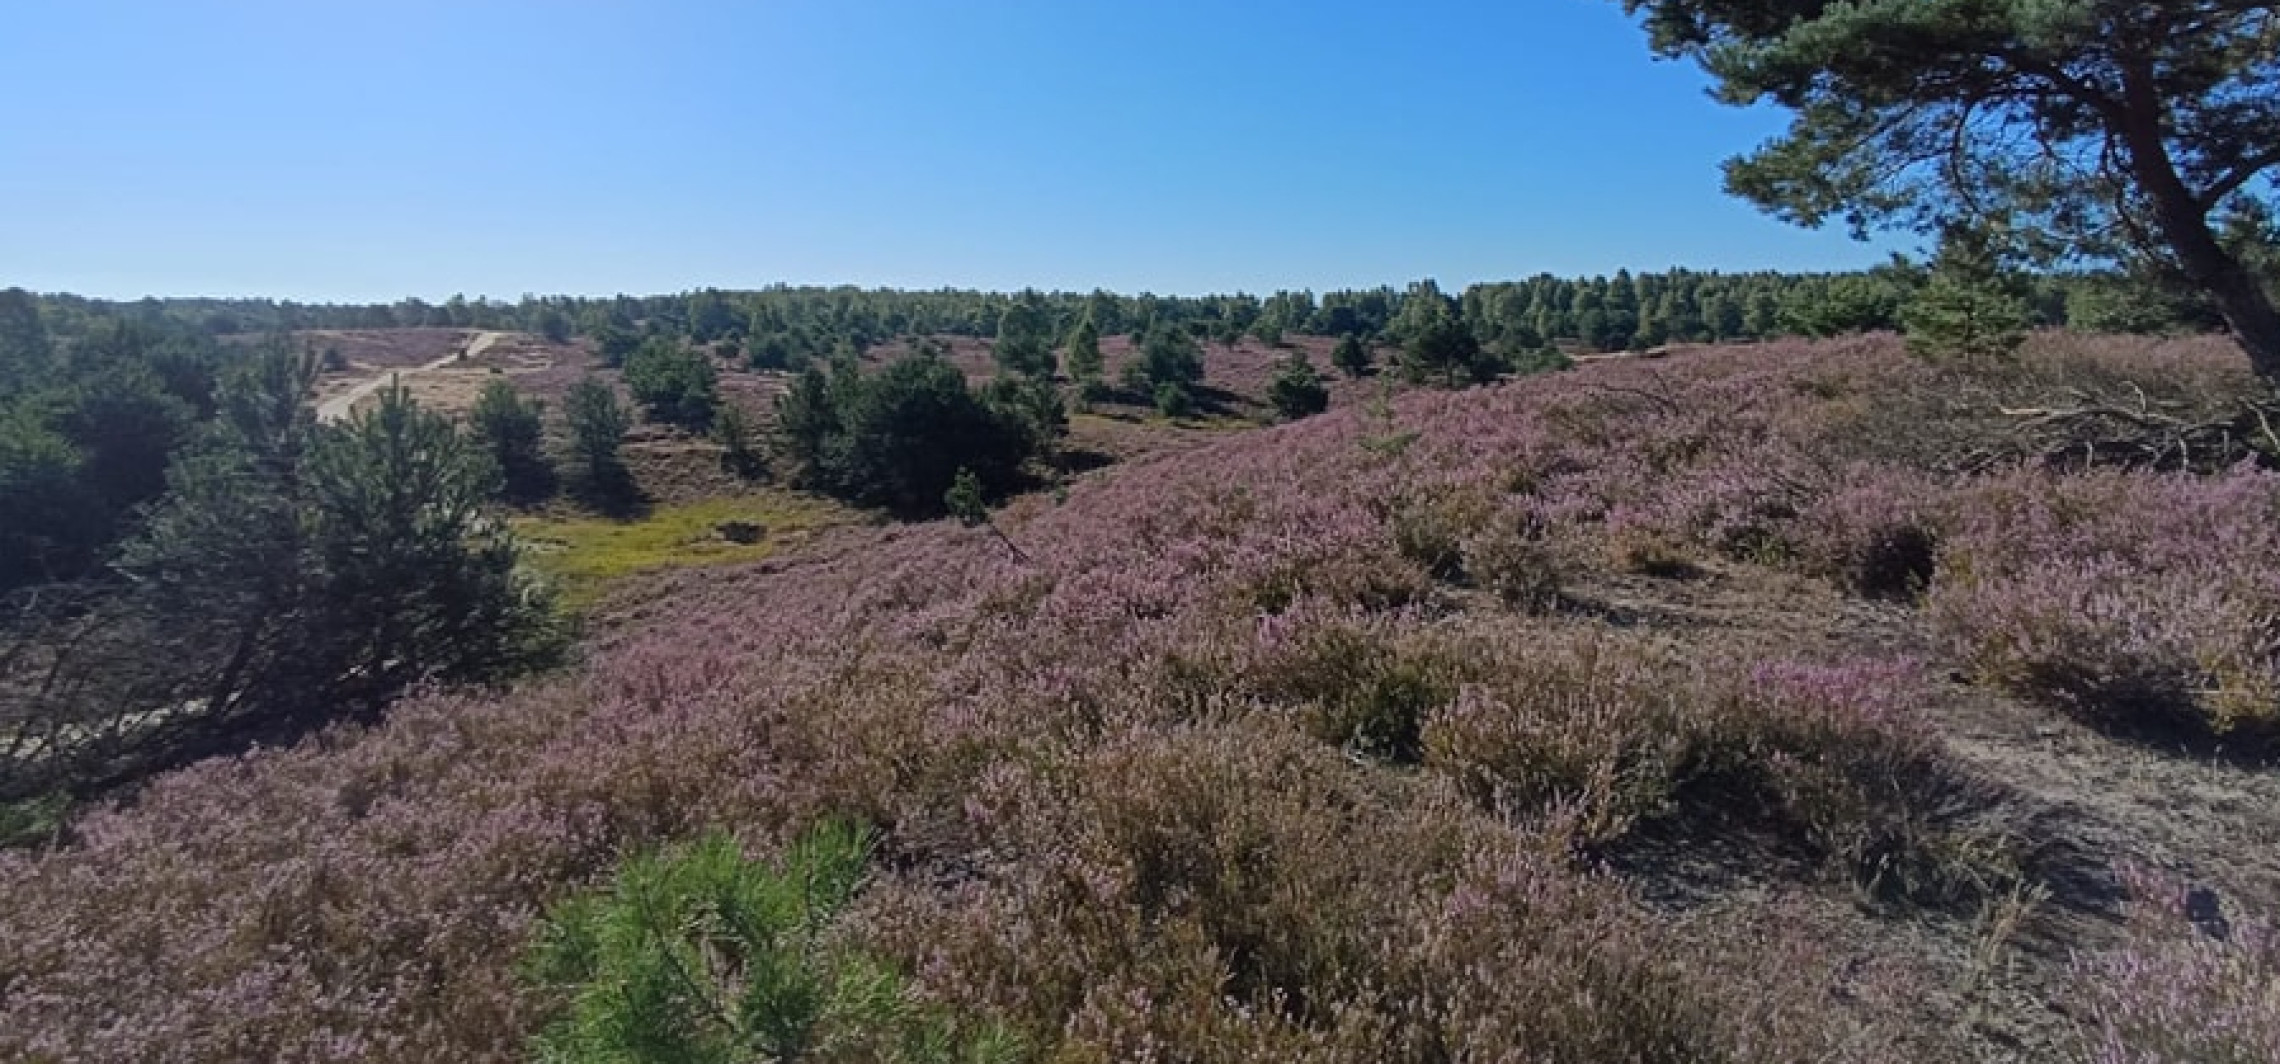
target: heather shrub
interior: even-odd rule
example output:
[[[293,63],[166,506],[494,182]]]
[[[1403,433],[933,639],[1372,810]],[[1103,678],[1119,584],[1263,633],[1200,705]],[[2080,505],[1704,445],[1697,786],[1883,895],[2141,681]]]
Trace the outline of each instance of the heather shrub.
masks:
[[[1428,574],[1438,580],[1455,580],[1463,576],[1462,540],[1469,528],[1469,521],[1450,500],[1428,497],[1425,501],[1397,506],[1388,521],[1397,549],[1402,556],[1423,567]]]
[[[0,1060],[520,1059],[572,994],[523,984],[515,964],[564,893],[712,825],[757,844],[829,814],[881,826],[863,887],[810,939],[820,972],[848,956],[898,975],[908,1015],[999,1018],[1047,1061],[1966,1060],[1946,985],[1943,927],[1873,924],[1796,857],[1854,874],[1876,892],[1935,899],[2005,873],[1970,789],[1914,712],[1923,696],[1898,667],[1764,659],[1788,628],[1723,633],[1675,610],[1620,633],[1596,618],[1527,618],[1446,583],[1501,594],[1500,550],[1528,589],[1531,558],[1588,559],[1613,533],[1652,532],[1687,559],[1761,550],[1834,574],[1897,518],[1940,533],[1932,610],[1988,573],[2024,582],[2060,564],[2051,541],[2138,559],[2149,527],[2192,554],[2198,540],[2253,545],[2253,522],[2164,498],[2040,541],[2000,506],[1939,503],[1917,515],[1903,477],[1887,500],[1820,450],[1894,380],[1928,376],[1888,339],[1604,364],[1504,388],[1401,396],[1074,480],[1065,505],[1013,505],[996,515],[1029,559],[953,523],[835,528],[755,565],[648,573],[595,608],[580,669],[499,695],[402,701],[380,722],[154,779],[132,805],[76,810],[63,847],[0,853]],[[1658,863],[1676,857],[1772,858],[1699,906],[1695,868]],[[1739,577],[1671,593],[1709,612],[1769,587]],[[1416,527],[1398,536],[1388,499],[1411,500]],[[1420,483],[1451,496],[1437,516]]]
[[[1383,505],[1384,519],[1400,555],[1423,568],[1434,579],[1458,583],[1468,579],[1465,549],[1467,541],[1490,524],[1495,502],[1472,485],[1443,483],[1417,484]]]
[[[1259,613],[1274,614],[1285,612],[1301,601],[1310,600],[1367,611],[1395,610],[1425,601],[1433,592],[1434,582],[1422,567],[1376,543],[1354,547],[1335,537],[1318,543],[1297,544],[1242,585],[1244,602]]]
[[[1295,611],[1267,631],[1264,658],[1251,675],[1258,691],[1271,700],[1298,705],[1301,725],[1318,740],[1370,756],[1398,762],[1414,762],[1421,756],[1424,721],[1434,709],[1456,697],[1462,677],[1460,665],[1428,637],[1401,637],[1396,625],[1364,616],[1323,616]]]
[[[1507,607],[1530,613],[1547,611],[1557,604],[1560,594],[1561,564],[1551,548],[1536,537],[1530,536],[1514,522],[1495,522],[1465,538],[1460,545],[1463,568],[1477,586],[1496,595]]]
[[[1934,512],[1941,502],[1942,490],[1922,475],[1883,467],[1851,466],[1842,471],[1842,486],[1818,495],[1805,505],[1789,535],[1800,568],[1864,598],[1907,601],[1922,595],[1932,581],[1937,562],[1939,521]]]
[[[1904,662],[1861,661],[1827,665],[1768,660],[1713,687],[1711,704],[1683,783],[1688,789],[1765,802],[1768,812],[1874,895],[1938,903],[1976,895],[2012,873],[2006,843],[1969,822],[1969,815],[1985,801],[1979,787],[1952,765],[1918,705],[1928,696],[1917,666]]]
[[[898,971],[833,939],[833,924],[860,884],[871,841],[866,830],[827,822],[795,840],[775,865],[748,860],[727,834],[711,833],[686,849],[631,859],[604,892],[567,899],[551,908],[525,961],[530,979],[566,1000],[561,1014],[536,1040],[540,1060],[565,1062],[709,1062],[819,1060],[914,1061],[1000,1061],[1018,1059],[1018,1045],[995,1028],[959,1040],[949,1019],[920,1007]]]
[[[2280,931],[2263,915],[2236,915],[2229,919],[2214,911],[2214,893],[2191,891],[2173,879],[2141,872],[2124,873],[2133,896],[2123,942],[2113,948],[2077,958],[2073,971],[2085,1026],[2073,1058],[2088,1064],[2259,1064],[2280,1059]]]
[[[1333,1025],[1341,1005],[1362,997],[1396,916],[1424,885],[1419,877],[1465,844],[1465,825],[1433,810],[1403,813],[1341,757],[1275,723],[1255,719],[1218,724],[1145,727],[1112,737],[1058,767],[1002,765],[983,776],[965,803],[965,817],[993,851],[1022,858],[990,865],[946,896],[905,883],[868,906],[863,928],[959,1006],[998,1013],[1038,1036],[1052,1059],[1123,1060],[1174,1047],[1193,1059],[1290,1059],[1303,1043],[1306,1027]],[[1374,840],[1367,857],[1349,845],[1358,833]]]
[[[1386,1033],[1399,1058],[1417,1060],[1462,1059],[1469,1046],[1503,1046],[1528,1059],[1565,1062],[1624,1061],[1642,1064],[1691,1064],[1748,1059],[1741,1029],[1719,991],[1690,973],[1667,946],[1656,942],[1640,912],[1602,881],[1563,872],[1555,861],[1535,852],[1476,852],[1439,906],[1412,924],[1415,945],[1392,958],[1385,978],[1391,1000],[1428,1017],[1427,1023],[1394,1023]],[[1743,1036],[1771,1041],[1763,1031]]]
[[[1528,813],[1559,805],[1572,810],[1578,842],[1595,845],[1625,835],[1639,819],[1661,813],[1672,795],[1689,745],[1683,693],[1671,686],[1668,665],[1652,660],[1642,647],[1595,637],[1545,637],[1505,655],[1480,647],[1486,675],[1434,710],[1422,733],[1426,765],[1450,774],[1469,796],[1489,807]]]
[[[1769,660],[1722,673],[1693,670],[1631,638],[1518,630],[1465,646],[1467,684],[1429,718],[1423,733],[1425,764],[1450,774],[1468,795],[1492,809],[1523,815],[1559,811],[1577,843],[1592,847],[1617,841],[1648,821],[1674,817],[1677,824],[1757,820],[1832,862],[1874,892],[1935,901],[1977,889],[1985,878],[2002,875],[2003,854],[1964,823],[1974,796],[1916,710],[1925,690],[1911,665],[1868,662],[1821,666]]]
[[[1660,579],[1683,580],[1700,576],[1702,570],[1682,543],[1675,537],[1659,529],[1640,527],[1626,527],[1612,530],[1606,538],[1604,548],[1608,561],[1620,571]]]
[[[1957,530],[1945,552],[1928,606],[1936,625],[1981,680],[2020,694],[2052,701],[2091,718],[2112,723],[2229,731],[2243,727],[2270,728],[2280,715],[2280,575],[2267,562],[2280,548],[2280,478],[2244,468],[2214,478],[2093,473],[2069,478],[2024,472],[1991,480],[1959,498]]]
[[[1613,881],[1571,871],[1561,845],[1491,825],[1439,790],[1434,780],[1379,776],[1262,719],[1220,725],[1143,730],[1107,741],[1061,771],[1008,767],[986,779],[968,806],[998,852],[1024,855],[966,880],[945,898],[902,883],[867,908],[862,929],[921,973],[938,973],[943,993],[961,1007],[1004,1014],[1038,1037],[1050,1059],[1104,1061],[1171,1057],[1205,1061],[1285,1060],[1429,1062],[1484,1051],[1549,1061],[1784,1059],[1741,1051],[1745,1026],[1724,987],[1700,980]]]

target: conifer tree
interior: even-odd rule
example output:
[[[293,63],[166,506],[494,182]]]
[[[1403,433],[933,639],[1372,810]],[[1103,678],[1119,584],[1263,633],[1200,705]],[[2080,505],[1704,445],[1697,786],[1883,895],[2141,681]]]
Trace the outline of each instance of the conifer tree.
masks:
[[[1104,360],[1100,345],[1100,333],[1090,314],[1080,320],[1069,340],[1067,347],[1066,370],[1070,378],[1082,389],[1090,390],[1097,387],[1104,373]]]
[[[2280,30],[2271,5],[2222,0],[2129,3],[2100,0],[1975,0],[1971,2],[1838,2],[1834,0],[1620,0],[1626,11],[1639,14],[1656,52],[1697,59],[1713,80],[1716,99],[1739,107],[1770,103],[1793,112],[1786,132],[1726,165],[1726,187],[1779,217],[1812,227],[1838,219],[1855,229],[1999,224],[2036,235],[2037,257],[2150,261],[2215,305],[2260,376],[2280,382],[2280,310],[2252,260],[2222,235],[2238,219],[2272,213],[2280,168]]]
[[[1331,364],[1351,378],[1358,378],[1367,375],[1373,367],[1373,360],[1367,347],[1355,333],[1346,333],[1331,353]]]
[[[1329,393],[1320,376],[1303,351],[1295,351],[1279,363],[1268,389],[1269,402],[1284,420],[1295,420],[1320,413],[1329,407]]]
[[[1910,350],[1921,357],[1984,360],[2008,357],[2023,343],[2030,318],[2022,281],[2004,269],[1991,237],[1976,229],[1952,228],[1945,233],[1928,282],[1903,309],[1902,318]]]
[[[571,436],[572,454],[578,476],[577,484],[592,501],[609,506],[631,499],[632,480],[621,453],[623,436],[632,424],[629,416],[606,381],[588,376],[572,386],[565,399],[565,414]]]
[[[543,453],[543,401],[524,399],[505,379],[493,379],[485,385],[470,413],[469,423],[473,436],[487,450],[498,472],[505,496],[512,501],[527,502],[543,498],[553,491],[553,475]]]

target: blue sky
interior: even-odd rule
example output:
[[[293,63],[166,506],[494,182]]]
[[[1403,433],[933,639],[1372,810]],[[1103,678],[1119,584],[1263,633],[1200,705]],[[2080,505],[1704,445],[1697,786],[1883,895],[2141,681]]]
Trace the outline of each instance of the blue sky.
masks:
[[[1781,116],[1715,105],[1692,66],[1655,60],[1611,0],[1433,2],[998,0],[389,0],[15,0],[0,17],[0,284],[101,295],[266,295],[307,300],[659,291],[790,283],[1197,292],[1369,286],[1435,276],[1447,286],[1534,274],[1668,268],[1846,268],[1880,261],[1886,250],[1783,225],[1722,194],[1717,162],[1778,130]]]

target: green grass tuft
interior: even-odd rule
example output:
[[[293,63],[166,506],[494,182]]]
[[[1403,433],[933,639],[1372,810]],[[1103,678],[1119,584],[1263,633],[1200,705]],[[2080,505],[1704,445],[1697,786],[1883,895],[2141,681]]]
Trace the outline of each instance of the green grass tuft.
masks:
[[[614,581],[636,574],[674,568],[734,564],[761,560],[816,531],[855,520],[854,512],[826,500],[779,490],[660,508],[638,519],[620,520],[591,516],[564,517],[546,516],[517,520],[515,530],[529,546],[532,564],[560,586],[564,607],[577,611],[595,603]],[[766,531],[753,543],[736,542],[722,533],[722,526],[740,522],[759,526]]]

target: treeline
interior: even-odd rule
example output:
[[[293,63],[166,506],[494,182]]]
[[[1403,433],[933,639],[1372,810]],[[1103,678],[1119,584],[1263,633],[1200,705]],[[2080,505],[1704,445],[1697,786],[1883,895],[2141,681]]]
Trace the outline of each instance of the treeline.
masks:
[[[75,582],[96,568],[132,523],[133,514],[163,494],[170,457],[218,412],[217,382],[226,355],[212,337],[165,317],[76,315],[67,330],[51,330],[43,304],[20,290],[0,291],[0,594],[30,584]]]
[[[70,296],[40,297],[51,330],[65,336],[116,321],[212,336],[305,330],[428,327],[522,330],[561,340],[586,336],[616,360],[653,337],[716,345],[761,367],[790,369],[906,335],[994,337],[1009,314],[1036,322],[1060,343],[1088,320],[1099,336],[1130,335],[1136,342],[1152,324],[1179,327],[1200,341],[1232,342],[1247,336],[1273,342],[1288,334],[1397,340],[1390,332],[1418,287],[1177,297],[1150,294],[933,291],[778,286],[754,291],[703,290],[654,296],[526,297],[514,303],[457,297],[435,304],[412,298],[384,305],[317,305],[268,300],[158,299],[113,303]],[[1925,266],[1897,259],[1884,267],[1849,274],[1733,273],[1681,270],[1584,278],[1537,277],[1471,286],[1457,297],[1465,324],[1481,343],[1509,351],[1544,347],[1612,351],[1673,343],[1747,340],[1896,328],[1899,307],[1929,279]],[[2221,327],[2221,318],[2206,303],[2122,274],[2081,272],[2026,275],[2034,326],[2122,332],[2204,331]]]
[[[1838,274],[1723,273],[1686,271],[1571,280],[1542,275],[1526,281],[1476,285],[1461,296],[1465,320],[1483,342],[1514,350],[1565,344],[1592,351],[1641,350],[1673,343],[1732,342],[1796,336],[1818,337],[1905,328],[1905,307],[1933,281],[1933,269],[1898,259],[1870,271]],[[2159,286],[2114,274],[2076,273],[2016,276],[2031,326],[2102,332],[2200,332],[2222,327],[2214,309],[2164,292]]]

